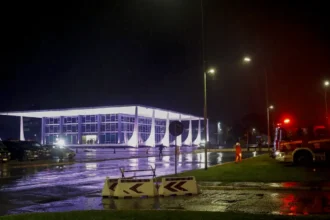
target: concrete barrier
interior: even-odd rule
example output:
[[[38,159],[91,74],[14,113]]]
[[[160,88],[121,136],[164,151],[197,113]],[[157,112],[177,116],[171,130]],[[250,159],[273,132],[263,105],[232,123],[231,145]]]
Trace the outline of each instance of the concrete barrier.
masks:
[[[102,197],[112,197],[114,196],[114,192],[116,187],[118,183],[118,179],[109,179],[109,177],[106,177],[102,191]]]
[[[162,182],[160,187],[159,190],[159,195],[162,196],[174,196],[179,195],[177,196],[184,195],[195,195],[199,193],[199,191],[197,183],[195,177],[191,176],[192,177],[172,177],[162,178]]]
[[[153,197],[158,196],[158,193],[153,179],[135,179],[137,180],[131,179],[118,179],[118,184],[115,189],[114,193],[114,197],[117,198],[129,198],[148,197]]]

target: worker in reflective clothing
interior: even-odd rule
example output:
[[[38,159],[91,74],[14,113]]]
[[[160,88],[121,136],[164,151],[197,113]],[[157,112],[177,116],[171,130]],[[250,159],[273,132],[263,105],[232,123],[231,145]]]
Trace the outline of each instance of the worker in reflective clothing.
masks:
[[[242,158],[242,150],[239,142],[237,142],[235,146],[236,154],[236,158],[235,162],[238,163],[236,162],[241,162]]]

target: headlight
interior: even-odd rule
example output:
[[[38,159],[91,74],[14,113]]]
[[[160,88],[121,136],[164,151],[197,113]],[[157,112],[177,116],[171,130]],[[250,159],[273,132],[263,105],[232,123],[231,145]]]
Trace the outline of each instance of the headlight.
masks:
[[[276,151],[275,154],[277,156],[281,153],[278,151]]]
[[[9,151],[8,153],[9,157],[11,154]]]
[[[1,157],[1,152],[0,155]]]

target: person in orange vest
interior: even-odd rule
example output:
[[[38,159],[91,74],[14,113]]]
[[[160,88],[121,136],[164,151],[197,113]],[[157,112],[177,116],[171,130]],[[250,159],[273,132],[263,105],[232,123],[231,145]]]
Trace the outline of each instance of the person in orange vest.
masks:
[[[241,147],[239,142],[237,142],[235,146],[236,154],[236,158],[235,162],[238,163],[236,162],[241,162],[242,158],[242,152]]]

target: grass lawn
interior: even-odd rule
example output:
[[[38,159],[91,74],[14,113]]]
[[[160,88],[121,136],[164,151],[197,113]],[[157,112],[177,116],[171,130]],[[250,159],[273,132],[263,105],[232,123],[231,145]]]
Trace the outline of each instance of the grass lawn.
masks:
[[[316,216],[284,216],[262,215],[257,215],[242,213],[236,213],[204,212],[182,211],[77,211],[75,212],[51,213],[37,213],[29,214],[15,215],[0,217],[0,220],[45,220],[43,219],[52,220],[141,220],[165,220],[169,219],[190,220],[219,219],[234,220],[250,220],[267,219],[271,220],[276,219],[280,220],[283,219],[316,219]],[[317,219],[328,219],[328,216],[318,216]]]
[[[290,182],[301,181],[305,182],[316,181],[330,181],[330,168],[323,167],[319,165],[315,165],[315,167],[306,168],[304,167],[298,167],[290,165],[286,165],[278,162],[266,155],[262,155],[257,157],[244,160],[240,163],[237,164],[233,163],[229,163],[211,167],[206,171],[204,169],[189,171],[178,174],[178,176],[195,176],[197,181],[209,181],[232,182]]]

